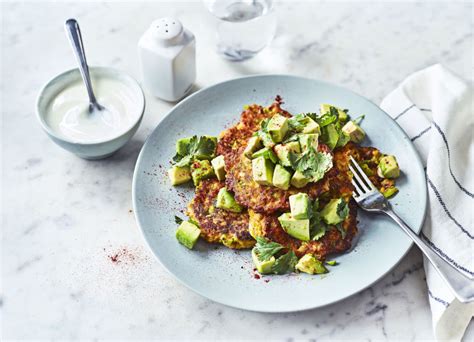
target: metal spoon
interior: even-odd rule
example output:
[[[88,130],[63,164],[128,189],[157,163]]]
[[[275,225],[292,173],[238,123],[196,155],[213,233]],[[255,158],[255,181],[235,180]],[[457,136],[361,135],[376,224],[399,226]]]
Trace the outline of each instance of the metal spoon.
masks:
[[[65,23],[65,28],[67,35],[69,39],[79,65],[79,69],[83,80],[86,87],[89,99],[89,113],[92,113],[96,111],[102,111],[106,109],[98,103],[94,94],[90,78],[89,69],[86,59],[82,38],[80,29],[79,25],[75,19],[68,19]]]

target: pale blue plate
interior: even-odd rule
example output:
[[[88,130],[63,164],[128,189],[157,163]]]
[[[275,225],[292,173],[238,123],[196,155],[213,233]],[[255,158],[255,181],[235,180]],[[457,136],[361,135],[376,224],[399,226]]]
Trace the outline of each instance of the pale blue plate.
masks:
[[[391,201],[396,210],[415,231],[419,233],[425,214],[427,199],[424,171],[419,158],[410,140],[397,124],[384,112],[370,101],[348,90],[325,82],[297,77],[280,75],[263,75],[230,80],[201,90],[175,106],[149,137],[142,149],[136,165],[133,182],[133,201],[136,218],[146,240],[152,251],[165,268],[190,289],[214,301],[242,309],[266,312],[289,312],[316,308],[336,302],[357,293],[374,283],[392,269],[403,257],[411,246],[411,242],[399,228],[388,219],[379,215],[367,215],[359,210],[359,233],[352,250],[335,258],[340,265],[330,268],[330,273],[324,276],[311,276],[304,274],[255,278],[249,251],[235,251],[200,241],[194,251],[188,250],[176,241],[174,215],[184,216],[181,212],[193,195],[193,188],[189,186],[173,188],[166,177],[166,170],[175,151],[175,143],[178,138],[195,135],[215,135],[238,120],[243,106],[252,103],[269,105],[278,93],[286,103],[282,106],[292,113],[317,111],[320,103],[330,103],[343,108],[349,108],[352,115],[366,114],[362,126],[368,137],[365,144],[374,146],[387,153],[396,155],[403,173],[397,184],[401,192]]]

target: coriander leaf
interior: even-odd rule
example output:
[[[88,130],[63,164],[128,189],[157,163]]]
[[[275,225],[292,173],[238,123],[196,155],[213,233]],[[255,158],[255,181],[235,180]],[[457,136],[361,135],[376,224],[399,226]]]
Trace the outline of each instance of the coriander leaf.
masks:
[[[322,152],[317,152],[311,148],[300,155],[294,153],[290,153],[289,156],[290,162],[294,170],[300,171],[305,177],[310,178],[314,182],[315,182],[323,178],[325,173],[333,166],[332,160],[332,156],[330,154]]]
[[[184,221],[184,220],[177,216],[174,216],[175,222],[175,223],[179,225],[180,224]]]
[[[274,242],[271,241],[265,238],[260,237],[256,237],[257,242],[254,248],[258,258],[261,261],[266,261],[268,260],[274,255],[283,249],[283,246],[278,243]]]
[[[337,123],[332,123],[325,126],[321,128],[321,141],[327,145],[330,149],[334,149],[336,146],[339,139],[340,132],[340,128],[338,131],[337,125],[340,122],[335,122]]]
[[[330,114],[335,116],[337,117],[339,116],[339,112],[337,108],[332,106],[330,106],[329,109]]]
[[[304,120],[305,116],[303,114],[299,114],[292,117],[288,120],[288,123],[290,130],[298,132],[304,129]]]
[[[334,122],[338,119],[338,116],[331,113],[326,113],[316,119],[317,123],[321,126],[319,127],[324,127]],[[337,109],[336,112],[337,114]],[[331,108],[333,108],[332,106]]]
[[[318,210],[319,205],[318,200],[317,198],[313,203],[313,209],[312,216],[310,220],[310,236],[312,240],[318,240],[325,235],[327,228],[326,224],[322,221],[320,212]]]
[[[345,200],[341,200],[338,205],[336,211],[339,217],[344,220],[345,219],[346,219],[349,213],[349,208],[347,203]]]
[[[187,151],[186,155],[192,155],[196,152],[198,143],[198,138],[195,134],[193,137],[192,136],[187,147]]]
[[[193,151],[193,154],[199,153],[201,155],[211,156],[215,155],[216,146],[216,142],[212,138],[204,136],[202,136],[197,140],[195,151]]]
[[[193,157],[192,155],[187,155],[183,157],[176,163],[177,168],[178,167],[183,167],[188,165],[191,164]]]
[[[175,163],[179,162],[183,157],[183,156],[177,153],[176,153],[174,157],[173,155],[172,161]]]
[[[272,162],[276,164],[278,161],[279,160],[277,156],[273,151],[272,149],[264,149],[264,151],[259,155],[262,156],[266,159],[268,159],[272,161]]]
[[[298,135],[294,134],[295,135],[290,135],[287,139],[282,142],[281,144],[286,144],[290,142],[297,141],[299,140]]]
[[[320,225],[315,227],[315,229],[312,229],[311,234],[311,240],[316,241],[323,237],[324,236],[326,232],[326,228],[325,225],[321,224]]]
[[[333,164],[332,161],[332,157],[330,154],[321,152],[317,152],[316,155],[316,167],[313,167],[312,174],[312,181],[315,182],[323,178],[325,173],[332,168]]]
[[[346,237],[346,233],[347,233],[345,229],[342,226],[342,222],[335,225],[335,226],[340,233],[341,233],[341,237],[344,239]]]
[[[352,121],[357,124],[359,124],[365,117],[365,115],[362,115],[358,117],[353,120]]]
[[[341,131],[339,135],[339,138],[337,142],[336,147],[342,147],[346,145],[350,140],[350,137],[346,135],[346,134]]]
[[[293,271],[298,261],[298,259],[293,251],[292,250],[287,253],[281,256],[277,259],[272,267],[272,271],[276,274],[284,274]]]

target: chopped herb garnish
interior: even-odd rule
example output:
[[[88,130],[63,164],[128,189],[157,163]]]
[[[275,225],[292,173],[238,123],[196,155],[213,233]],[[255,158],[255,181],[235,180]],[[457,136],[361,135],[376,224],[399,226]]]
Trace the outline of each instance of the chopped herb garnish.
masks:
[[[342,220],[346,219],[349,213],[349,209],[348,204],[345,200],[342,199],[338,204],[336,211],[338,215]]]
[[[315,182],[323,178],[325,173],[333,166],[332,160],[332,156],[330,154],[322,152],[316,152],[312,147],[300,155],[294,153],[290,153],[289,158],[292,166],[294,170],[300,171],[305,177],[310,178],[314,182]]]
[[[326,261],[325,263],[330,266],[334,266],[338,264],[337,263],[335,260],[330,260],[332,261]]]
[[[257,242],[254,248],[258,258],[261,261],[267,261],[273,256],[284,248],[281,244],[274,242],[271,241],[265,238],[260,237],[256,237]]]
[[[345,229],[342,226],[342,222],[339,223],[335,225],[335,226],[340,233],[341,233],[341,237],[344,239],[346,237],[346,233],[347,233]]]
[[[293,251],[292,250],[287,253],[283,255],[276,259],[275,263],[272,268],[272,271],[276,274],[283,274],[294,271],[294,269],[298,261],[298,259]]]
[[[184,220],[177,216],[174,216],[175,222],[175,223],[179,225],[180,224],[184,221]]]
[[[205,156],[208,158],[212,158],[215,156],[216,146],[216,138],[213,137],[203,136],[200,137],[194,136],[190,138],[189,142],[186,147],[184,155],[176,154],[172,159],[175,164],[179,167],[183,167],[191,164],[194,159],[199,159]]]
[[[362,115],[358,117],[353,120],[354,123],[359,124],[365,117],[365,115]]]

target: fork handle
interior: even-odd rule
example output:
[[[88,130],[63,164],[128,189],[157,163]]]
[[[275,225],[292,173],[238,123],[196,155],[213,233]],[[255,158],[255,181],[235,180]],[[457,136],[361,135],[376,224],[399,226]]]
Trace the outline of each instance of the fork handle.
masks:
[[[451,263],[440,256],[424,241],[390,208],[386,208],[383,212],[393,219],[413,241],[420,249],[433,266],[440,276],[451,289],[459,301],[463,303],[474,301],[474,287],[473,282],[465,272],[454,267]]]

